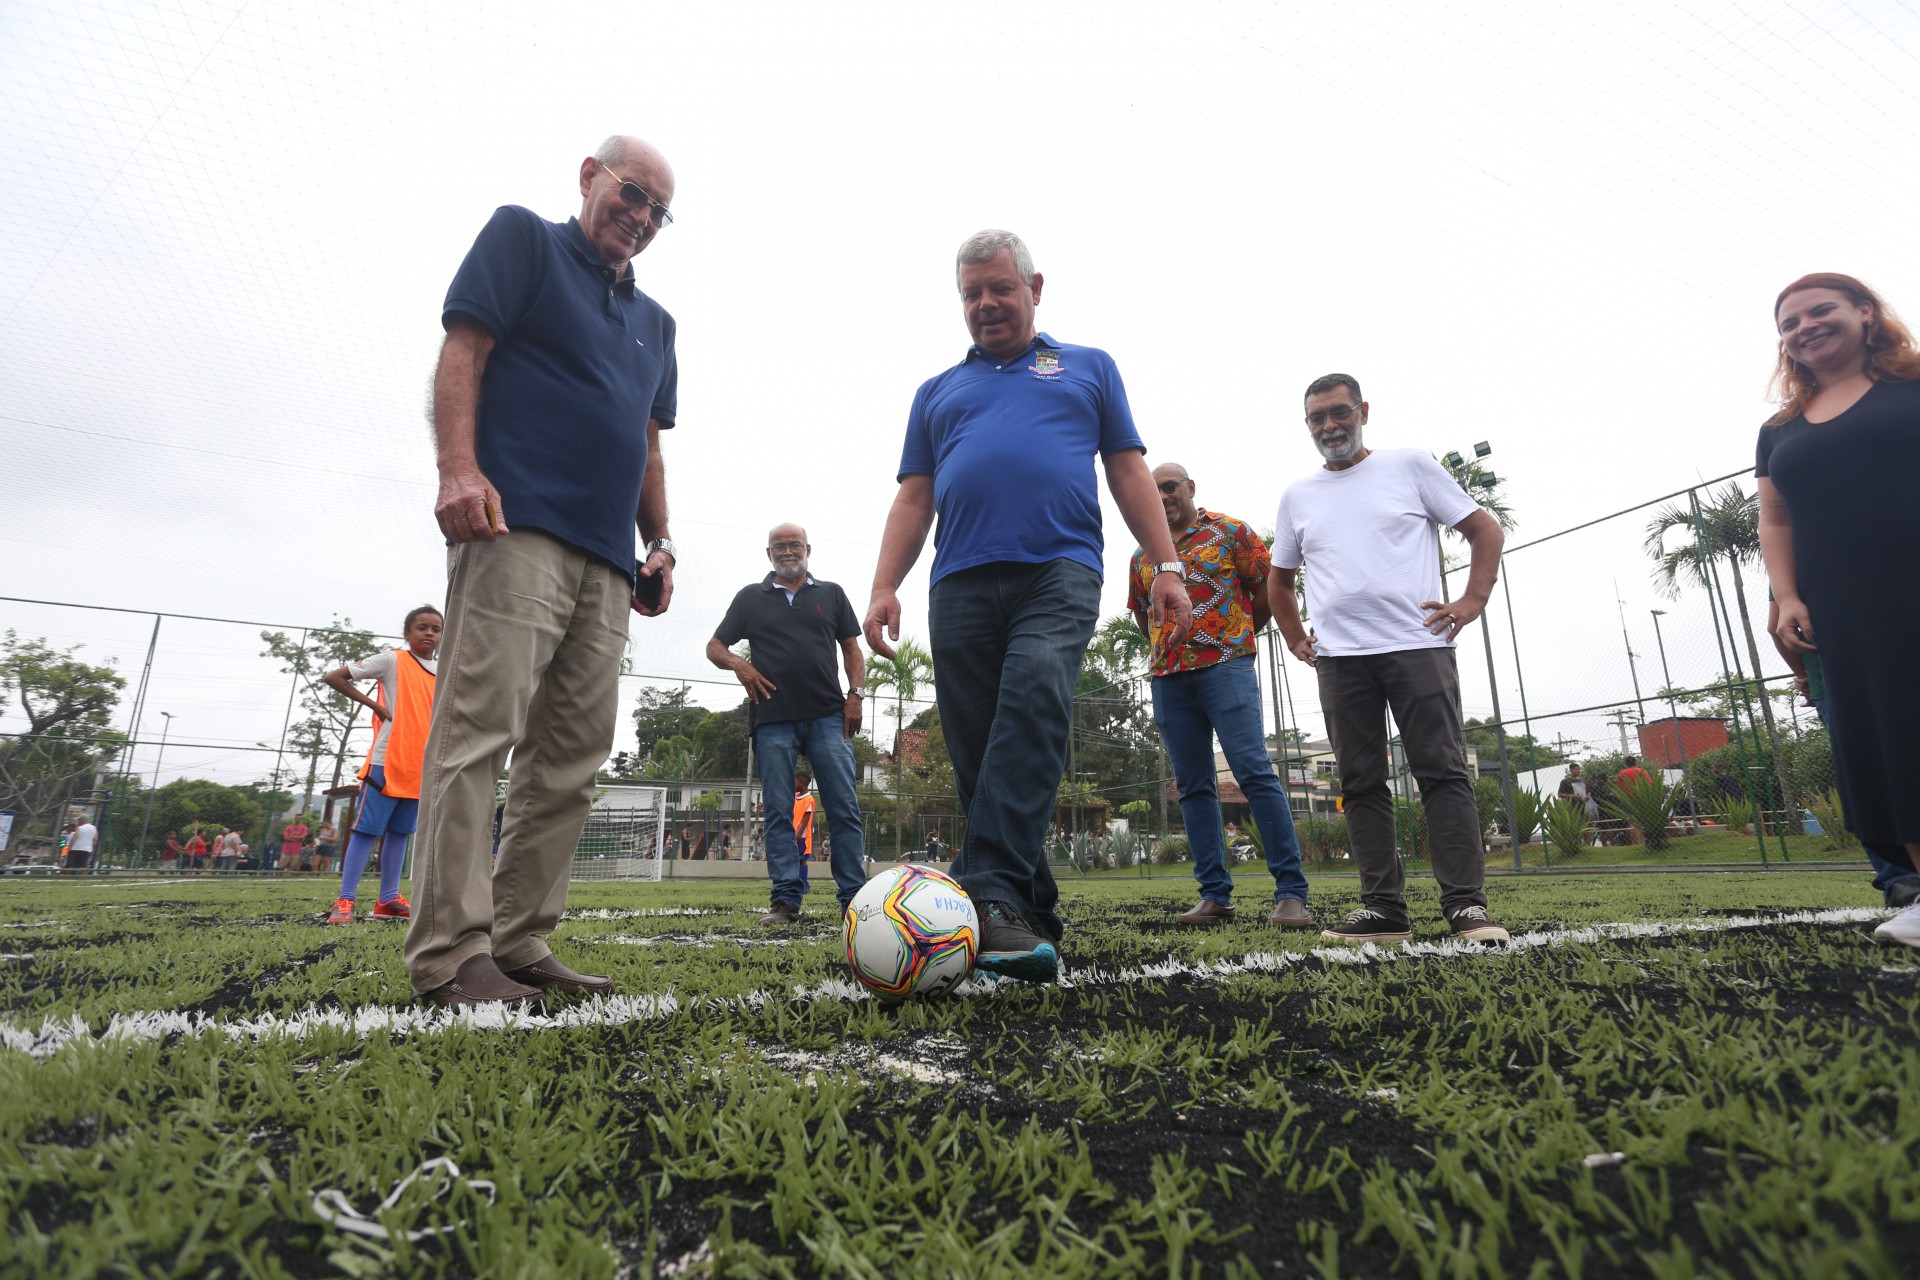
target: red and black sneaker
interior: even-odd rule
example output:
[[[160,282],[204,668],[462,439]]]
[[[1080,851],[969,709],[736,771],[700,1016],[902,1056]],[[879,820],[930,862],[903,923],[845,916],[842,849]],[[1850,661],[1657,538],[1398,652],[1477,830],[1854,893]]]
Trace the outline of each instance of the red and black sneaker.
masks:
[[[377,902],[371,914],[375,920],[409,921],[411,917],[410,903],[404,895],[397,895],[393,900]]]
[[[351,924],[355,922],[355,902],[352,898],[341,897],[336,900],[327,919],[327,924]]]

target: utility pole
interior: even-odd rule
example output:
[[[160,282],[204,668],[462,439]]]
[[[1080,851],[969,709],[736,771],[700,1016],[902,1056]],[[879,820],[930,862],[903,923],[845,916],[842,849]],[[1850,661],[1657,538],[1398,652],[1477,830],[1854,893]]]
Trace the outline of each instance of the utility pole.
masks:
[[[1607,718],[1607,722],[1616,725],[1619,731],[1622,755],[1634,754],[1627,737],[1627,726],[1638,723],[1633,712],[1623,708]]]
[[[1626,649],[1633,689],[1640,722],[1645,723],[1645,714],[1644,703],[1637,677],[1637,668],[1635,664],[1636,655],[1631,646],[1624,614],[1624,601],[1620,598],[1617,580],[1615,580],[1616,602],[1619,612],[1623,639]]]

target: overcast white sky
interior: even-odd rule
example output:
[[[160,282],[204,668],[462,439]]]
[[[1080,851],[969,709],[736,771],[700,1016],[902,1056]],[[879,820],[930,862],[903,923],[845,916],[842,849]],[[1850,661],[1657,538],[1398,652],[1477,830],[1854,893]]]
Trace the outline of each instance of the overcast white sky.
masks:
[[[863,607],[913,389],[966,350],[950,263],[959,240],[986,225],[1026,236],[1048,281],[1039,321],[1058,339],[1107,348],[1119,362],[1151,460],[1185,462],[1205,504],[1267,527],[1285,483],[1317,465],[1297,409],[1304,383],[1335,368],[1358,375],[1374,408],[1369,443],[1444,451],[1489,439],[1525,540],[1749,464],[1773,352],[1769,307],[1780,286],[1806,270],[1848,270],[1919,312],[1919,16],[1910,5],[1856,1],[1545,6],[1514,3],[912,5],[139,3],[0,1],[0,595],[304,625],[340,615],[387,630],[445,584],[423,401],[446,283],[492,207],[518,202],[559,220],[577,211],[577,163],[610,131],[649,137],[677,169],[676,222],[637,263],[643,286],[679,319],[682,417],[664,447],[681,562],[673,611],[634,628],[636,669],[663,680],[716,678],[700,651],[734,589],[763,572],[766,528],[792,518],[811,530],[816,568]],[[1509,570],[1533,710],[1628,696],[1616,578],[1648,692],[1660,685],[1647,609],[1663,606],[1676,682],[1697,683],[1720,669],[1702,597],[1656,599],[1634,519],[1513,558]],[[286,693],[249,627],[164,623],[144,731],[175,715],[165,772],[259,777],[254,741],[277,739]],[[0,623],[139,672],[152,619],[0,602]],[[1121,609],[1130,536],[1109,509],[1107,611]],[[1490,709],[1478,641],[1462,645],[1469,713]],[[923,636],[927,553],[904,594],[911,633]],[[1544,731],[1600,742],[1609,732],[1590,716]],[[1497,652],[1507,712],[1519,693],[1508,648]],[[1305,729],[1319,732],[1309,681],[1295,680]],[[728,706],[737,692],[707,684],[701,700]]]

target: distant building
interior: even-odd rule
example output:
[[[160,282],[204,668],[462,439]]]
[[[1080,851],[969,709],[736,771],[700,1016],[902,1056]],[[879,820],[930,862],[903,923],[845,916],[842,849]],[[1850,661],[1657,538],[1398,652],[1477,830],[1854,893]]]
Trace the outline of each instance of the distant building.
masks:
[[[1729,745],[1730,740],[1724,719],[1704,717],[1671,717],[1651,721],[1638,727],[1639,755],[1645,762],[1667,769],[1681,768],[1683,747],[1685,760],[1694,760],[1709,752]]]

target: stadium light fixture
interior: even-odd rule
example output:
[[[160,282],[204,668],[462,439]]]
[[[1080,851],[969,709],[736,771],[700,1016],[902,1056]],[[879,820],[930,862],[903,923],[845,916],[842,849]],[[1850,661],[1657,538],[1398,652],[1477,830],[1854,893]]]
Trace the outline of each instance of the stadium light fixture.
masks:
[[[1483,459],[1491,455],[1492,450],[1489,442],[1483,441],[1474,444],[1474,451],[1476,459]]]

